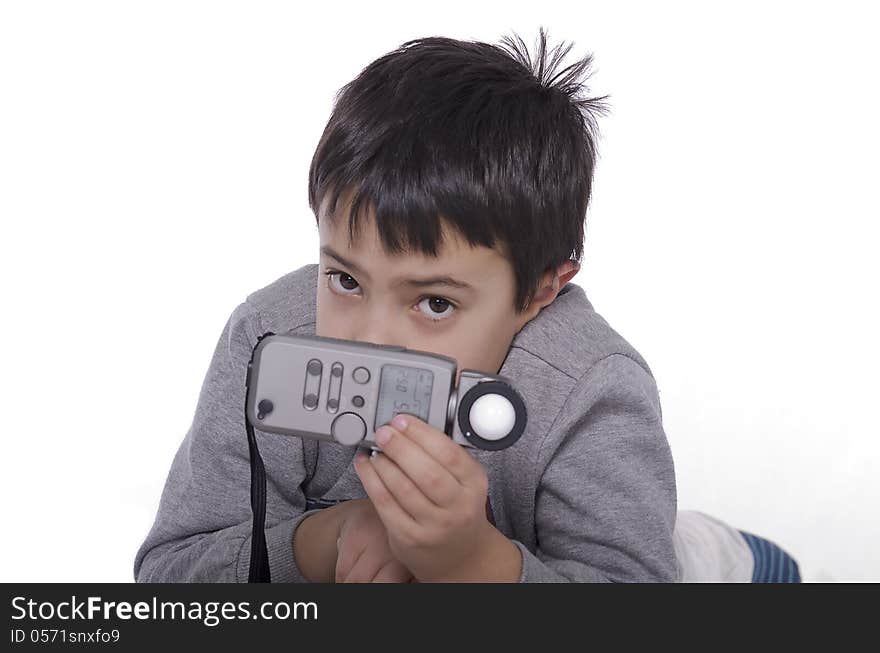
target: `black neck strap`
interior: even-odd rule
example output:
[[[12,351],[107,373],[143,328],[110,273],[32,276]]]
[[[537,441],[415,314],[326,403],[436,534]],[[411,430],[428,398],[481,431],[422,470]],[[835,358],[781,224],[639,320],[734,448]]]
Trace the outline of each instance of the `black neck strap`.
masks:
[[[250,376],[254,353],[256,349],[255,344],[248,366],[246,381],[245,404],[245,421],[249,447],[251,508],[253,517],[252,526],[252,537],[248,583],[271,583],[271,578],[265,534],[266,506],[266,478],[264,464],[259,452],[253,426],[249,419],[247,409],[250,393]],[[257,344],[265,337],[274,333],[268,332],[258,337]]]

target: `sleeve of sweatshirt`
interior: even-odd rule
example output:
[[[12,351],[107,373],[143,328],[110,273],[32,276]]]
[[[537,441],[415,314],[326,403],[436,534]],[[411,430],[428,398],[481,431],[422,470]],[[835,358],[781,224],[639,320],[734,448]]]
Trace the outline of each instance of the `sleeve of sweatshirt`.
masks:
[[[250,473],[247,437],[244,418],[245,380],[248,362],[257,339],[259,316],[246,300],[233,311],[219,338],[202,385],[193,421],[174,458],[163,490],[154,524],[135,556],[134,575],[136,582],[247,582],[250,559],[252,516],[250,505]],[[307,582],[296,563],[292,545],[294,531],[302,520],[321,509],[305,511],[306,500],[300,485],[304,476],[300,439],[256,431],[260,452],[265,464],[267,480],[266,538],[272,582]]]
[[[542,448],[554,450],[549,454],[542,450],[541,460],[550,455],[536,488],[535,523],[537,546],[534,554],[518,540],[513,540],[523,554],[520,582],[676,582],[679,571],[672,542],[677,508],[673,459],[662,424],[659,396],[652,376],[638,362],[622,354],[613,354],[598,361],[578,380],[563,406]]]

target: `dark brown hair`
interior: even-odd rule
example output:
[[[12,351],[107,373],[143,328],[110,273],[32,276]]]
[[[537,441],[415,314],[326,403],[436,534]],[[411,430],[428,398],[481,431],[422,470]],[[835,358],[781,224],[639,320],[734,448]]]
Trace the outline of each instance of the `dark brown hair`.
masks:
[[[455,228],[472,246],[498,247],[512,265],[516,281],[515,311],[525,310],[544,274],[569,258],[581,263],[586,215],[596,160],[596,115],[608,111],[603,98],[584,97],[592,54],[557,72],[557,68],[573,46],[561,44],[548,53],[546,31],[541,27],[534,61],[520,36],[503,37],[501,46],[436,37],[411,40],[373,62],[336,94],[334,107],[309,168],[309,204],[318,220],[321,204],[327,201],[327,216],[335,214],[340,196],[350,192],[349,237],[354,241],[365,202],[372,207],[380,239],[388,253],[412,251],[436,257],[443,223]]]

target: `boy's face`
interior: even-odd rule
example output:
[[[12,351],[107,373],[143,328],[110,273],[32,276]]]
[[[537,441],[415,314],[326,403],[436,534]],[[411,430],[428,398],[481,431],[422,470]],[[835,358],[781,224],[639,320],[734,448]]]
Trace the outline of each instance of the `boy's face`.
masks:
[[[495,249],[471,246],[452,230],[446,230],[436,258],[418,254],[389,255],[384,251],[370,213],[361,224],[358,242],[349,242],[347,218],[337,219],[332,223],[319,214],[320,255],[316,299],[316,335],[424,350],[455,358],[459,370],[466,368],[498,374],[515,334],[545,306],[553,301],[558,291],[579,269],[575,262],[567,263],[554,273],[545,275],[541,288],[525,312],[517,313],[513,308],[515,285],[513,270],[508,261]],[[407,283],[445,276],[468,287],[458,287],[435,282],[428,285]]]

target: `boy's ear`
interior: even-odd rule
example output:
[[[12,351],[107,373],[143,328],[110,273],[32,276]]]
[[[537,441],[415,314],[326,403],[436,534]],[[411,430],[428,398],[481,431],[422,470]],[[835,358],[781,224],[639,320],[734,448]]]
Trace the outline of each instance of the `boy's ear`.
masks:
[[[576,275],[580,268],[580,264],[575,261],[571,260],[558,267],[556,272],[558,280],[558,286],[557,291],[567,283]]]
[[[548,272],[543,278],[539,287],[532,299],[526,311],[527,317],[526,321],[530,320],[538,314],[540,310],[554,301],[559,291],[580,270],[580,266],[576,261],[570,260],[560,265],[553,271]]]

